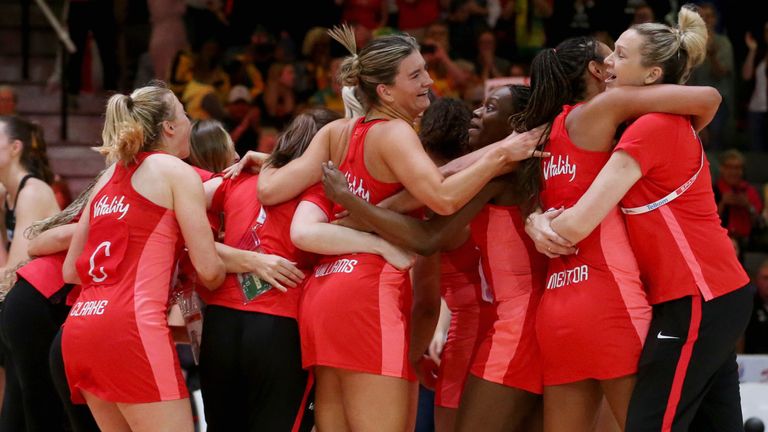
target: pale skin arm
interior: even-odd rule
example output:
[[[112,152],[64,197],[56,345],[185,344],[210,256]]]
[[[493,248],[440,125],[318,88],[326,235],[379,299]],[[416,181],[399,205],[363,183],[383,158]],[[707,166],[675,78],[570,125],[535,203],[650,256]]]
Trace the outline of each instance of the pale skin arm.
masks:
[[[494,177],[514,169],[517,161],[538,155],[534,150],[542,130],[538,129],[522,134],[507,137],[468,168],[446,180],[426,153],[412,127],[402,120],[391,120],[381,132],[386,134],[387,144],[381,146],[380,156],[395,177],[419,200],[439,214],[450,214],[456,211],[481,189],[484,184]],[[330,160],[330,141],[337,138],[332,136],[334,128],[342,127],[352,121],[344,119],[328,124],[316,134],[305,153],[280,169],[267,168],[262,170],[259,183],[259,198],[263,204],[272,205],[291,199],[321,179],[320,163]]]
[[[587,191],[574,206],[566,210],[552,221],[551,227],[558,234],[569,241],[575,244],[586,238],[619,203],[623,197],[642,176],[640,167],[636,160],[624,151],[616,151],[602,169]]]
[[[215,245],[219,257],[223,260],[227,273],[245,273],[250,272],[256,274],[257,276],[282,292],[286,292],[288,287],[295,288],[303,279],[305,275],[291,262],[284,258],[276,255],[238,249],[218,242]]]
[[[722,99],[718,91],[712,87],[698,86],[700,87],[659,84],[639,87],[630,86],[615,88],[600,94],[587,103],[578,107],[567,117],[566,124],[570,137],[578,146],[595,151],[608,151],[611,147],[616,128],[626,121],[650,112],[659,112],[692,116],[692,123],[697,131],[702,129],[713,119]]]
[[[426,153],[414,131],[404,122],[396,122],[387,131],[388,141],[386,146],[380,146],[381,158],[394,175],[412,195],[436,213],[442,215],[449,215],[457,211],[481,190],[485,184],[498,175],[511,171],[519,161],[532,156],[541,133],[540,129],[505,138],[500,148],[489,151],[478,161],[462,171],[448,178],[444,177]]]
[[[197,272],[199,279],[205,287],[212,290],[216,288],[223,282],[225,275],[225,268],[223,263],[216,252],[213,237],[205,212],[205,194],[199,177],[191,167],[181,162],[169,164],[164,172],[173,197],[173,209],[188,251],[190,259]]]
[[[429,357],[439,366],[441,362],[441,355],[446,342],[447,333],[448,333],[450,325],[452,313],[444,299],[441,299],[440,304],[440,313],[433,337],[428,349]]]
[[[753,79],[755,70],[754,64],[756,55],[757,47],[757,43],[752,34],[748,32],[745,35],[745,44],[747,45],[748,51],[746,58],[742,67],[742,77],[745,81],[749,81]]]
[[[263,167],[258,181],[259,199],[264,205],[275,205],[294,198],[320,180],[321,176],[320,164],[330,159],[330,149],[331,128],[338,122],[349,121],[342,119],[331,123],[325,126],[315,135],[304,153],[300,156],[279,169],[271,167]]]
[[[58,212],[59,208],[52,190],[46,185],[38,180],[33,183],[31,181],[26,187],[19,192],[18,199],[16,205],[16,223],[15,232],[11,246],[5,266],[6,269],[11,269],[23,261],[29,259],[28,250],[29,240],[24,235],[25,230],[33,223],[51,216]]]
[[[328,219],[325,213],[314,203],[303,200],[298,206],[293,218],[290,231],[292,242],[299,248],[306,251],[323,255],[338,255],[352,253],[368,253],[380,255],[396,268],[403,270],[410,268],[413,264],[413,257],[382,239],[372,234],[361,232],[341,226],[328,223]]]
[[[77,223],[71,223],[58,226],[45,231],[29,241],[27,252],[29,256],[41,256],[48,255],[64,251],[68,249],[77,227]]]

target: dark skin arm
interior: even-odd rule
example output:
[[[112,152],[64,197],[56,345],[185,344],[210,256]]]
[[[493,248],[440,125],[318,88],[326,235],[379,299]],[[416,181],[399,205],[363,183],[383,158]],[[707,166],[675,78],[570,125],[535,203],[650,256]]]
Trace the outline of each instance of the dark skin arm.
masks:
[[[323,184],[325,192],[329,199],[342,206],[357,220],[389,242],[424,256],[429,256],[440,250],[447,241],[467,225],[483,206],[504,189],[506,182],[494,181],[485,186],[472,200],[453,215],[436,217],[427,221],[417,219],[375,206],[357,197],[349,191],[347,181],[343,174],[331,164],[323,164]]]
[[[409,355],[409,360],[413,366],[419,379],[423,383],[427,382],[422,375],[422,370],[419,364],[423,359],[433,336],[440,314],[440,254],[436,253],[430,256],[418,258],[414,266],[412,275],[413,283],[413,300]]]

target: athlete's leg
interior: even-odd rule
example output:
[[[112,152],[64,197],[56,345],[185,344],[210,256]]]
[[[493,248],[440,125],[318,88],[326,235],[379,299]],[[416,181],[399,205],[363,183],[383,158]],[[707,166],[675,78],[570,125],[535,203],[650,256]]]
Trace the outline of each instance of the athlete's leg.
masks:
[[[342,432],[351,430],[345,418],[340,379],[337,374],[337,369],[319,366],[314,368],[315,380],[315,420],[316,426],[319,432],[332,431],[337,431]]]
[[[65,410],[72,432],[98,432],[99,429],[93,416],[87,405],[72,403],[70,389],[67,381],[61,347],[62,330],[60,328],[51,345],[49,363],[51,376],[56,390]]]
[[[415,420],[417,396],[417,384],[404,379],[337,369],[340,380],[345,417],[350,428],[357,432],[385,432],[389,431],[398,432],[413,428]]]
[[[245,376],[241,370],[241,351],[245,348],[241,346],[244,312],[214,305],[206,309],[200,355],[200,382],[206,421],[209,429],[213,432],[234,430],[247,431],[247,415],[249,408],[247,404]]]
[[[613,414],[611,410],[610,406],[605,398],[602,399],[601,405],[598,411],[595,432],[621,432],[623,429],[619,427],[618,423]]]
[[[470,374],[464,389],[456,420],[456,431],[510,431],[518,429],[534,410],[540,397],[534,393],[484,380]]]
[[[625,430],[627,411],[636,380],[636,375],[632,375],[601,381],[600,385],[611,412],[621,429]]]
[[[126,404],[118,403],[117,407],[129,425],[132,432],[194,432],[194,425],[192,416],[191,405],[189,398],[185,398],[178,400],[157,402],[136,404]]]
[[[454,408],[450,408],[439,406],[435,406],[435,432],[451,432],[455,430],[456,418],[458,410]]]
[[[697,296],[684,298],[656,305],[650,331],[644,347],[639,366],[637,382],[631,399],[625,430],[633,432],[667,430],[686,432],[716,380],[732,380],[731,384],[719,383],[720,390],[727,392],[718,396],[731,401],[739,399],[737,377],[727,368],[733,368],[734,346],[746,327],[752,305],[751,296],[744,288],[706,302]],[[740,418],[740,407],[731,402],[721,407],[729,412],[728,418]]]
[[[93,415],[100,430],[104,432],[131,432],[132,429],[116,404],[111,402],[105,401],[86,391],[80,390],[87,403],[89,408]]]
[[[731,357],[716,374],[709,389],[706,394],[699,409],[690,426],[690,431],[712,432],[741,430],[743,423],[741,408],[741,401],[739,391],[738,366],[735,353]]]
[[[602,398],[602,393],[599,383],[594,380],[586,380],[573,383],[544,387],[544,432],[559,432],[563,431],[576,432],[591,432],[595,425],[597,414]]]
[[[243,414],[248,420],[248,431],[290,431],[297,417],[303,410],[302,402],[307,388],[307,374],[302,368],[298,325],[295,319],[259,313],[247,313],[241,343],[241,367],[246,385],[247,408]]]

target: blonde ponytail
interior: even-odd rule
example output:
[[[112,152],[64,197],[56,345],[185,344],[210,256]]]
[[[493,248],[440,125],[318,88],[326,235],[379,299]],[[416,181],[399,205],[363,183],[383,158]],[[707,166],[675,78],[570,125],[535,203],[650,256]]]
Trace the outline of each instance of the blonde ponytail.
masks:
[[[149,85],[135,90],[131,95],[116,94],[109,99],[106,110],[104,127],[102,133],[103,146],[97,149],[101,154],[105,155],[109,163],[120,161],[124,163],[132,163],[139,152],[152,150],[158,146],[161,135],[163,121],[173,120],[173,93],[161,82],[154,82]]]

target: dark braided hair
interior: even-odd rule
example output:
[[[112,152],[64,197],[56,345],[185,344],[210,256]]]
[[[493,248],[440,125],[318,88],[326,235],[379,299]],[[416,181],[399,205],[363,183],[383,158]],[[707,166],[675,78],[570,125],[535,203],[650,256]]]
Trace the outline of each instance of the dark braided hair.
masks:
[[[47,155],[47,147],[43,136],[43,132],[40,126],[21,117],[17,116],[0,116],[0,122],[4,125],[6,134],[10,140],[19,140],[22,144],[22,150],[20,158],[21,165],[36,177],[51,185],[54,179],[54,175],[50,167]]]
[[[554,49],[546,49],[537,54],[531,63],[531,93],[527,108],[511,118],[512,127],[519,132],[532,129],[542,124],[547,124],[547,129],[543,135],[539,144],[539,150],[543,149],[544,145],[548,140],[551,126],[554,119],[562,110],[563,105],[570,105],[583,100],[586,95],[587,86],[584,77],[592,60],[602,64],[605,59],[597,53],[599,43],[595,38],[586,36],[566,39]],[[522,162],[518,175],[521,191],[525,194],[527,214],[538,204],[538,197],[541,186],[541,178],[540,161],[535,157]]]

